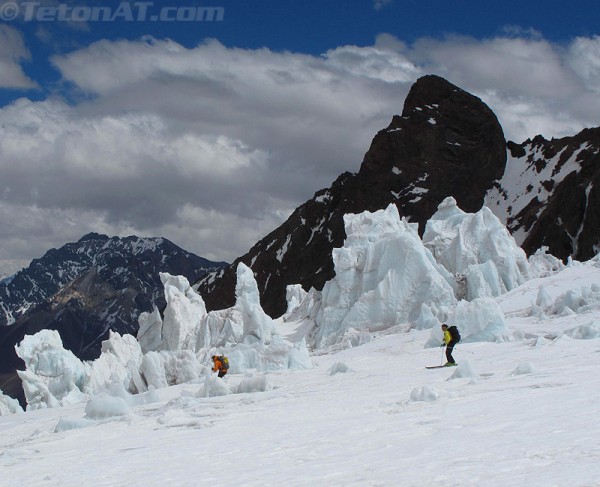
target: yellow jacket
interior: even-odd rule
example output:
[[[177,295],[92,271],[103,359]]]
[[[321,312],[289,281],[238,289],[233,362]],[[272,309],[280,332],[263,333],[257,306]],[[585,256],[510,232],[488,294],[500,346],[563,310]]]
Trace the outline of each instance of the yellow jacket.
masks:
[[[446,330],[442,333],[444,333],[443,339],[445,344],[447,345],[452,339],[452,337],[449,331],[447,330]]]

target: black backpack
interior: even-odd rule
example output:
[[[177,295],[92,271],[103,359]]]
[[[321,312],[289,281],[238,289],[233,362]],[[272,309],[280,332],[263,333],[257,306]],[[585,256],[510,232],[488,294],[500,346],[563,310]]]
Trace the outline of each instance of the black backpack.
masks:
[[[453,326],[448,327],[448,331],[454,341],[458,342],[462,339],[461,338],[460,334],[456,326],[453,325]]]

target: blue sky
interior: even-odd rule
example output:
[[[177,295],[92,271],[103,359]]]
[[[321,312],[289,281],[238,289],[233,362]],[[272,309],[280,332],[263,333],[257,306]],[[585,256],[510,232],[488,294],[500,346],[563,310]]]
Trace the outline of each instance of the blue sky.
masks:
[[[226,0],[146,2],[145,18],[158,21],[122,21],[125,6],[140,14],[135,2],[77,2],[50,0],[23,3],[0,0],[0,75],[0,273],[12,263],[26,261],[92,231],[116,235],[163,236],[200,255],[217,260],[233,260],[285,220],[292,210],[345,171],[357,171],[374,135],[401,111],[406,93],[419,76],[435,73],[478,96],[495,111],[509,140],[521,141],[540,133],[547,137],[571,136],[585,127],[600,125],[600,46],[598,1],[533,1],[398,0],[306,1]],[[164,9],[180,18],[208,7],[221,8],[221,21],[159,21]],[[75,12],[83,16],[99,7],[122,20],[74,22]]]

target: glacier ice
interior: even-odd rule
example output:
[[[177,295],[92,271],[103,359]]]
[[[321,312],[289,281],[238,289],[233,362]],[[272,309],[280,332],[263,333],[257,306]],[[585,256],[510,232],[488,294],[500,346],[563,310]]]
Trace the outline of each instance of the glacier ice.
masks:
[[[395,205],[391,204],[385,210],[344,215],[346,239],[343,247],[333,251],[335,277],[326,283],[322,292],[322,303],[315,320],[315,327],[311,335],[311,344],[317,348],[334,344],[349,329],[374,331],[417,320],[421,313],[421,305],[426,303],[433,315],[443,317],[449,308],[456,304],[453,278],[447,270],[436,262],[429,250],[425,248],[417,232],[417,226],[401,219]]]
[[[140,332],[138,337],[110,332],[109,339],[102,343],[102,352],[99,358],[90,362],[80,360],[64,347],[57,331],[43,330],[32,336],[27,336],[17,347],[17,353],[25,361],[26,371],[19,371],[29,409],[56,407],[97,398],[93,403],[88,403],[89,417],[96,419],[105,414],[111,415],[128,414],[128,409],[123,397],[109,393],[115,389],[138,394],[160,388],[204,378],[204,390],[207,395],[220,394],[226,391],[210,371],[210,355],[222,352],[230,357],[231,373],[241,373],[251,369],[261,372],[285,369],[312,368],[310,356],[304,339],[291,343],[277,332],[275,321],[265,313],[260,304],[257,284],[252,271],[242,263],[238,267],[238,283],[236,289],[236,303],[232,308],[207,313],[203,300],[193,289],[184,277],[161,273],[167,304],[162,318],[158,309],[140,316]],[[1,401],[2,409],[14,408],[13,402]],[[247,388],[255,387],[249,381]]]
[[[466,213],[459,209],[454,198],[448,197],[438,206],[438,210],[427,223],[423,237],[423,243],[432,252],[436,259],[452,274],[464,274],[467,279],[467,294],[466,299],[470,300],[481,297],[497,296],[513,289],[524,282],[529,278],[529,263],[525,253],[516,243],[514,239],[496,216],[485,206],[475,214]]]

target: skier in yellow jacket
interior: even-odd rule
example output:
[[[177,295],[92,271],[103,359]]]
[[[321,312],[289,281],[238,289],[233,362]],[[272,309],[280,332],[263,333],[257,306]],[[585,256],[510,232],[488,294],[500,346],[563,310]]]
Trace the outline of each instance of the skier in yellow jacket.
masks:
[[[444,343],[440,346],[446,346],[446,354],[447,362],[444,366],[453,366],[457,365],[453,358],[452,353],[454,346],[461,340],[460,334],[456,326],[450,326],[449,328],[447,324],[442,324],[441,327],[444,335],[443,338]]]

